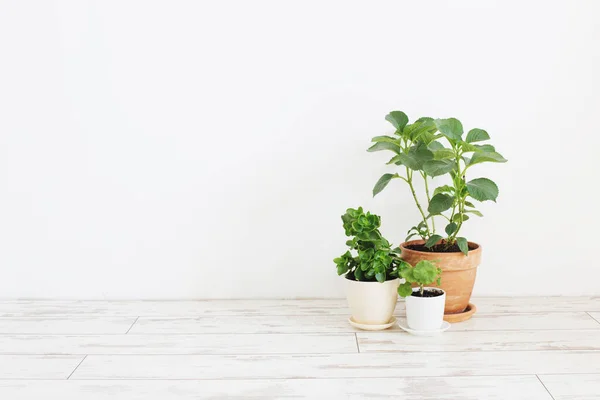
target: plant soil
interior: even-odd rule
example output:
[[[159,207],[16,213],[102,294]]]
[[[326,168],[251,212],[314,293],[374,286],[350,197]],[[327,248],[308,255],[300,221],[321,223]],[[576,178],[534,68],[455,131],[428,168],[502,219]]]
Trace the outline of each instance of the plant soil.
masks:
[[[410,296],[417,297],[437,297],[443,295],[443,291],[438,289],[425,289],[422,296],[420,291],[413,291],[412,295]]]
[[[424,244],[414,244],[408,245],[405,247],[411,250],[423,252],[440,253],[452,253],[457,252],[455,253],[462,252],[456,243],[448,247],[444,243],[440,243],[435,245],[430,248],[426,248]],[[469,250],[474,250],[478,247],[469,245]]]

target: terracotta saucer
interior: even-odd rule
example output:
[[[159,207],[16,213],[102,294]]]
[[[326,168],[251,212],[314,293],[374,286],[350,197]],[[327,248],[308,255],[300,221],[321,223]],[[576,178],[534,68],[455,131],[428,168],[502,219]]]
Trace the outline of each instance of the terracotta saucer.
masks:
[[[465,321],[471,318],[476,311],[477,310],[475,305],[471,303],[470,302],[464,312],[452,314],[445,314],[443,319],[448,322],[452,323],[456,323]]]

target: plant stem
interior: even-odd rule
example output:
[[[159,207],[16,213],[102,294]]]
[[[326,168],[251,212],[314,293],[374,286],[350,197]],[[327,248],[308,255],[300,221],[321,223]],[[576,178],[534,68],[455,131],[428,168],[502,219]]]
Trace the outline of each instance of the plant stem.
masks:
[[[420,292],[422,298],[424,295],[424,286],[422,285],[420,285]]]
[[[415,191],[412,181],[412,175],[408,167],[406,168],[407,174],[407,182],[410,188],[413,198],[426,226],[428,234],[430,234],[429,226],[427,220],[426,216],[420,204]]]
[[[465,175],[467,168],[466,164],[464,170],[461,170],[460,161],[462,158],[462,154],[459,149],[455,148],[456,159],[456,163],[458,171],[458,175],[454,177],[455,196],[457,196],[458,214],[460,216],[459,221],[455,230],[452,235],[448,236],[447,245],[451,245],[455,243],[458,234],[462,226],[463,222],[464,213],[466,197],[461,195],[465,181]],[[453,207],[452,218],[453,221],[455,212],[455,207]]]
[[[428,203],[429,204],[431,200],[430,195],[428,181],[427,175],[425,173],[421,172],[421,174],[424,180],[426,195]],[[436,231],[434,216],[431,217],[432,225],[432,234],[435,234],[435,229]]]

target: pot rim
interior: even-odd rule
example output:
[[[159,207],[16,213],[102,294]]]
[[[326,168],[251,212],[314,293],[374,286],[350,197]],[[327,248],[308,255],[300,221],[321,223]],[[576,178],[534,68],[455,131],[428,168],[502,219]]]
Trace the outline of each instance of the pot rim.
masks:
[[[400,278],[396,278],[384,281],[385,282],[371,281],[359,281],[347,278],[348,277],[344,276],[344,279],[348,281],[353,283],[364,284],[374,284],[372,283],[378,284],[382,284],[380,285],[386,284],[390,282],[393,282],[400,281]]]
[[[424,290],[429,289],[439,290],[443,293],[441,295],[433,297],[417,297],[415,296],[416,299],[424,299],[422,300],[429,299],[436,299],[442,297],[446,295],[446,291],[444,290],[440,287],[432,287],[426,286],[423,288]],[[418,287],[414,287],[412,288],[413,294],[416,290],[417,291],[421,289]],[[414,297],[412,296],[406,296],[409,297]]]
[[[411,249],[406,247],[407,245],[418,244],[425,244],[425,240],[420,239],[414,240],[403,242],[398,246],[403,250],[420,254],[463,254],[460,252],[428,252],[416,250]],[[475,248],[471,250],[471,248],[468,252],[469,255],[481,252],[481,245],[475,242],[467,241],[469,246],[475,246]]]
[[[442,291],[442,294],[438,296],[432,297],[426,297],[410,296],[406,296],[405,300],[412,301],[427,301],[425,302],[434,301],[442,301],[446,302],[446,291],[441,288],[439,288],[428,286],[426,286],[422,289],[437,289]],[[419,290],[418,286],[417,288],[413,288],[413,292],[414,294],[415,290]]]

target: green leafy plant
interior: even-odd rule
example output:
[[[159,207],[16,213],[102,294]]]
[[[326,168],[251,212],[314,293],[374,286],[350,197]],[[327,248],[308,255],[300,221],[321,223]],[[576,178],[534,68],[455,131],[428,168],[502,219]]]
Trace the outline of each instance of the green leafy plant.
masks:
[[[369,212],[364,212],[362,206],[357,209],[348,209],[345,214],[341,216],[346,236],[351,237],[346,243],[350,250],[334,260],[338,275],[346,274],[347,278],[359,281],[376,281],[381,282],[398,277],[398,266],[408,264],[399,258],[400,248],[392,249],[389,241],[384,238],[379,231],[381,223],[380,217]]]
[[[425,246],[430,249],[440,243],[446,249],[456,245],[465,255],[469,252],[467,239],[458,235],[464,223],[470,215],[483,216],[471,201],[496,201],[499,191],[497,186],[492,180],[483,177],[467,180],[467,172],[475,165],[486,162],[502,163],[508,161],[490,144],[478,144],[491,138],[484,129],[471,129],[463,139],[463,125],[457,118],[439,119],[423,117],[410,124],[407,115],[401,111],[392,111],[385,117],[395,128],[394,136],[376,136],[371,141],[376,143],[368,149],[369,152],[387,150],[395,154],[387,163],[400,167],[400,173],[385,173],[377,182],[372,190],[374,196],[381,192],[393,179],[400,179],[407,183],[422,220],[409,230],[406,241],[415,236],[420,236],[425,242]],[[420,175],[423,180],[427,207],[423,207],[416,193],[414,177]],[[430,191],[430,183],[433,178],[442,176],[450,177],[449,182]],[[435,217],[441,217],[446,220],[445,237],[436,233]]]
[[[416,283],[419,287],[420,296],[423,297],[424,291],[424,286],[428,285],[434,282],[439,286],[441,282],[441,276],[442,270],[430,261],[422,260],[413,267],[403,265],[403,267],[400,271],[400,276],[405,279],[405,283],[401,284],[398,288],[398,294],[403,297],[411,296],[413,292],[412,285]]]

